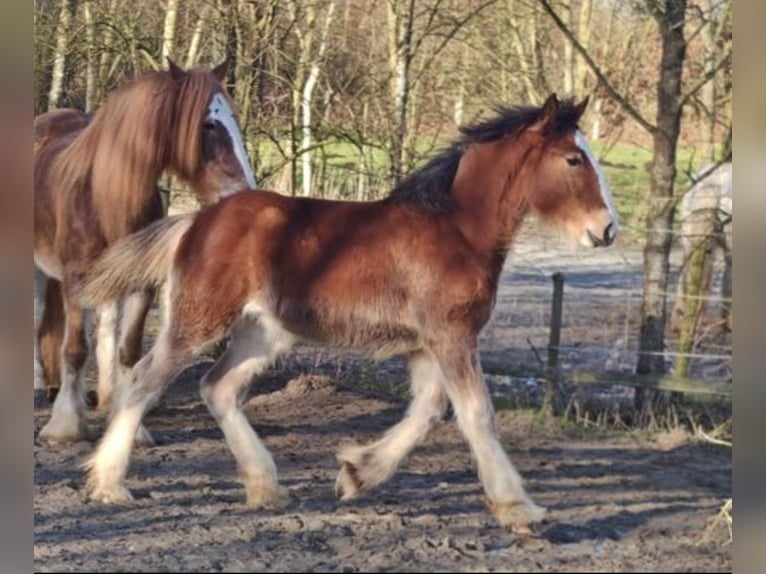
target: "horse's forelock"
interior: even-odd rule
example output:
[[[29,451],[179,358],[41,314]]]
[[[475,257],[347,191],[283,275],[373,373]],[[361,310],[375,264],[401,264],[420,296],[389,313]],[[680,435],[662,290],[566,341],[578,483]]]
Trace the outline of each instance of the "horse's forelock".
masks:
[[[225,93],[213,75],[208,72],[200,71],[190,71],[182,82],[176,104],[174,121],[175,135],[173,154],[172,158],[173,166],[182,177],[189,178],[193,177],[200,167],[201,153],[202,124],[208,111],[209,104],[213,96],[217,92]]]
[[[96,112],[91,122],[58,157],[55,168],[57,186],[65,192],[75,192],[83,186],[90,187],[93,206],[97,212],[107,238],[118,237],[129,229],[135,218],[141,216],[149,197],[154,193],[157,178],[168,161],[172,135],[168,125],[168,118],[173,116],[173,106],[177,88],[168,73],[153,73],[142,77],[116,90]]]

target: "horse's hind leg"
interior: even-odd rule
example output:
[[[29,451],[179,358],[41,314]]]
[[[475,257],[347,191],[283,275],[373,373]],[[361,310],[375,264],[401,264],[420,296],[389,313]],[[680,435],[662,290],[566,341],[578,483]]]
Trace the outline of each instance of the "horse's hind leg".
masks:
[[[88,471],[87,490],[91,499],[104,503],[120,503],[129,501],[132,497],[124,485],[124,481],[134,440],[140,428],[142,419],[148,407],[154,402],[184,365],[193,355],[191,346],[180,343],[172,338],[168,330],[164,328],[151,351],[133,367],[130,386],[117,395],[111,420],[105,433],[94,453],[86,462],[85,467]]]
[[[43,326],[46,307],[47,290],[49,282],[54,281],[50,279],[36,265],[34,268],[34,368],[33,372],[34,394],[34,403],[35,407],[41,407],[47,404],[47,396],[46,373],[44,366],[44,353],[45,349],[42,346],[44,338],[42,330]]]
[[[387,431],[381,439],[367,446],[352,445],[342,448],[336,456],[342,467],[336,481],[336,491],[341,498],[348,499],[355,497],[362,491],[388,480],[395,472],[398,466],[411,450],[426,437],[428,433],[443,416],[447,406],[447,397],[445,393],[441,368],[433,356],[422,350],[412,355],[409,362],[413,396],[404,419]]]
[[[98,374],[97,397],[97,410],[103,413],[108,413],[111,403],[114,390],[114,384],[117,376],[116,367],[116,347],[118,312],[118,305],[115,301],[100,305],[97,310],[98,318],[96,332],[96,342],[95,349]]]
[[[83,369],[87,356],[88,348],[85,333],[85,313],[65,286],[63,290],[66,325],[61,358],[61,388],[54,402],[51,418],[40,432],[40,438],[52,442],[62,442],[82,440],[87,436],[84,413],[85,404],[82,381]]]
[[[459,427],[469,444],[477,463],[479,477],[486,495],[488,506],[501,525],[520,531],[527,530],[530,524],[541,520],[546,511],[534,503],[524,490],[521,477],[511,462],[498,439],[494,423],[494,409],[481,372],[478,356],[475,350],[455,350],[440,357],[445,376],[446,388],[454,409]]]
[[[143,336],[146,317],[154,297],[154,290],[151,289],[132,294],[125,300],[122,306],[122,316],[120,324],[120,334],[118,346],[118,358],[116,366],[116,383],[118,387],[117,392],[126,392],[126,387],[130,384],[131,370],[141,357]],[[136,444],[153,445],[154,440],[142,424],[138,430],[136,437]]]
[[[265,370],[277,356],[288,349],[292,343],[292,338],[279,327],[267,321],[258,322],[250,318],[242,318],[233,327],[228,348],[209,372],[205,375],[200,384],[202,398],[223,432],[228,445],[236,461],[245,485],[248,507],[282,508],[288,501],[287,490],[278,484],[277,471],[273,458],[249,423],[240,406],[240,398],[254,376]]]

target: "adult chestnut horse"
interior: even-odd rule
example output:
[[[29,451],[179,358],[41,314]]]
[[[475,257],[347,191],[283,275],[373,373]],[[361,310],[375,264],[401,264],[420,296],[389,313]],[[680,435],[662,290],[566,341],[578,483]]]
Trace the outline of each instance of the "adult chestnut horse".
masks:
[[[93,500],[118,504],[132,498],[124,483],[134,436],[148,407],[159,397],[173,376],[208,345],[230,334],[229,348],[201,381],[201,396],[221,428],[244,479],[248,504],[276,508],[286,502],[287,491],[279,485],[274,461],[240,409],[237,398],[252,378],[300,339],[366,351],[379,359],[402,353],[409,357],[413,397],[406,416],[375,443],[344,448],[336,455],[341,466],[335,487],[342,498],[350,498],[390,478],[403,458],[427,435],[451,401],[461,430],[470,445],[490,508],[502,525],[523,529],[541,518],[545,511],[531,500],[496,435],[492,403],[480,367],[476,338],[493,311],[500,274],[517,228],[529,211],[563,228],[585,247],[612,244],[619,228],[605,179],[576,124],[587,103],[559,102],[553,94],[543,106],[502,109],[495,118],[463,129],[461,139],[408,177],[385,199],[368,203],[287,197],[267,191],[237,194],[196,214],[165,219],[115,245],[94,268],[82,295],[90,303],[102,303],[166,281],[167,317],[152,350],[136,364],[128,393],[121,397],[106,433],[88,463],[87,488]]]
[[[35,213],[34,255],[35,267],[35,356],[34,386],[37,398],[46,390],[38,336],[41,323],[47,326],[49,352],[51,340],[61,339],[59,365],[53,360],[46,361],[49,377],[60,370],[61,388],[52,408],[52,416],[39,435],[49,441],[78,440],[86,435],[83,412],[82,372],[88,349],[85,334],[85,313],[77,298],[77,290],[87,269],[109,245],[162,216],[162,204],[156,185],[164,169],[174,173],[190,185],[205,204],[217,201],[219,197],[256,185],[232,107],[221,83],[226,67],[225,62],[212,70],[198,69],[185,72],[170,61],[170,69],[141,76],[114,92],[92,117],[73,109],[54,111],[35,117],[34,175]],[[111,301],[98,308],[97,352],[99,405],[106,409],[115,383],[139,359],[144,320],[152,297],[152,288],[129,295],[123,306],[119,346],[116,341],[119,318],[118,301]]]

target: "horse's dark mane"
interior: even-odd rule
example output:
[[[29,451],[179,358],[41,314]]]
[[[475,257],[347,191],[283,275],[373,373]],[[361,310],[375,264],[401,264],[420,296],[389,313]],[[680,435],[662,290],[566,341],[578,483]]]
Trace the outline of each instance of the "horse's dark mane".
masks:
[[[494,117],[459,128],[461,136],[431,159],[423,166],[413,171],[400,182],[389,195],[390,201],[406,204],[426,213],[443,213],[450,210],[454,204],[450,191],[462,155],[467,146],[474,143],[483,143],[495,141],[516,135],[540,119],[544,107],[524,106],[497,106]],[[547,127],[544,136],[555,137],[576,128],[580,113],[573,100],[567,99],[559,102],[558,110],[554,119]]]

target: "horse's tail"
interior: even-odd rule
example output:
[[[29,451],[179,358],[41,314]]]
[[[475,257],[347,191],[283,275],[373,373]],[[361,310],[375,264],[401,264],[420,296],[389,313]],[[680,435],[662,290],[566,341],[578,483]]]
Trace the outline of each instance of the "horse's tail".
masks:
[[[194,220],[194,213],[163,218],[145,228],[114,243],[97,261],[84,280],[80,295],[81,302],[86,306],[93,307],[102,303],[123,298],[129,294],[160,285],[166,281],[179,242]]]

